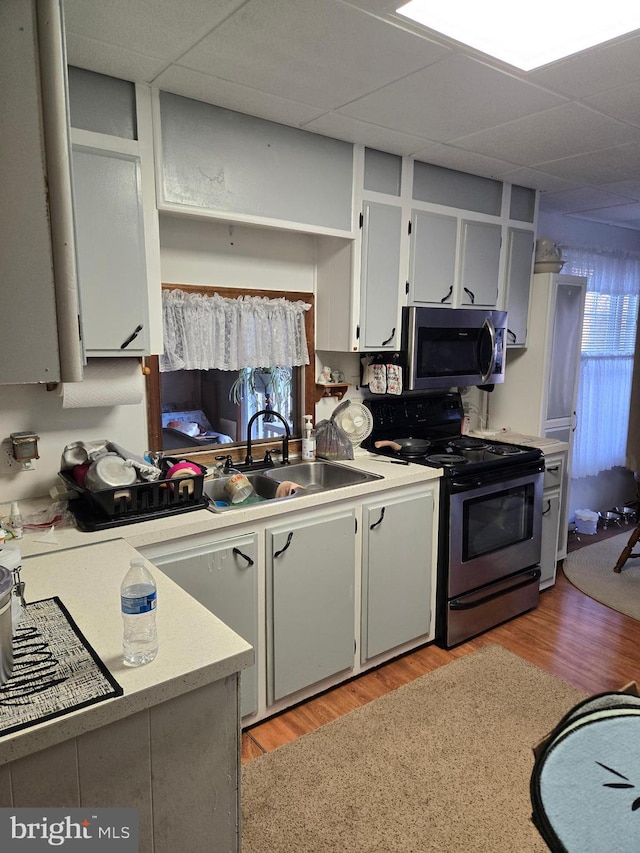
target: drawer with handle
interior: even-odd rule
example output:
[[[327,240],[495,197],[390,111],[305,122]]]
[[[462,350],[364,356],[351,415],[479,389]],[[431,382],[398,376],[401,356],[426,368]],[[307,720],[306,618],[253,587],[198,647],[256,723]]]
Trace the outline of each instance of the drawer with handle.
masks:
[[[563,459],[561,456],[550,456],[545,459],[544,488],[545,489],[556,487],[562,485]]]

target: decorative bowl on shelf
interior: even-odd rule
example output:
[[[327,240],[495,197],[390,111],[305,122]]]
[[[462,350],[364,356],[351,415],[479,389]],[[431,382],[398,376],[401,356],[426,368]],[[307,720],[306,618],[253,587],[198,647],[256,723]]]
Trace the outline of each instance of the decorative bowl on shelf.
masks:
[[[534,266],[534,273],[559,273],[566,262],[562,260],[555,260],[553,261],[535,261]]]

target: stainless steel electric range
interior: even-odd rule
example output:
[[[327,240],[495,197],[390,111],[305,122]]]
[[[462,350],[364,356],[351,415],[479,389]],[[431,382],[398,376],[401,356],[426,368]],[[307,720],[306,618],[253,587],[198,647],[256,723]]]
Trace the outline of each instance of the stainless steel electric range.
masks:
[[[544,457],[539,449],[466,436],[461,433],[464,416],[460,394],[451,392],[365,399],[364,403],[373,415],[373,430],[362,446],[371,451],[393,459],[442,469],[439,534],[436,641],[448,648],[537,606],[539,593]]]

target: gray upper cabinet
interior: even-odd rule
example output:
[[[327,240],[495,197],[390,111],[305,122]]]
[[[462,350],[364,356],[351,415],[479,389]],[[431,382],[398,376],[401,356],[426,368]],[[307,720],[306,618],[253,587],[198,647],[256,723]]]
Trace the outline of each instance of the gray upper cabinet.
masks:
[[[161,154],[159,164],[160,209],[212,215],[232,220],[270,224],[318,233],[352,233],[353,146],[348,143],[161,91],[159,98]]]
[[[0,113],[3,117],[2,152],[0,159],[0,272],[8,320],[3,324],[0,384],[42,383],[79,380],[82,375],[82,357],[78,324],[78,309],[72,215],[64,50],[60,6],[56,0],[36,5],[35,0],[13,0],[0,3]],[[43,19],[42,33],[38,31],[38,11]]]
[[[468,220],[463,220],[461,234],[461,251],[460,304],[464,307],[483,307],[494,308],[498,305],[502,235],[502,225]]]
[[[414,209],[411,216],[411,220],[410,297],[411,304],[420,305],[444,304],[449,305],[453,302],[453,294],[456,281],[456,259],[458,222],[455,217]]]
[[[365,201],[363,207],[361,313],[360,350],[394,350],[398,348],[400,335],[398,315],[399,309],[402,214],[402,207],[382,203]]]
[[[521,347],[526,345],[528,308],[532,274],[535,235],[533,231],[514,228],[507,228],[506,288],[508,319],[508,346]]]
[[[139,158],[112,152],[73,147],[74,202],[83,335],[87,356],[112,355],[143,355],[148,353],[148,323],[146,299],[147,270],[145,257],[140,166]]]
[[[150,90],[127,82],[73,67],[69,69],[74,210],[83,345],[86,356],[142,356],[162,351],[162,329],[158,218],[155,201]]]

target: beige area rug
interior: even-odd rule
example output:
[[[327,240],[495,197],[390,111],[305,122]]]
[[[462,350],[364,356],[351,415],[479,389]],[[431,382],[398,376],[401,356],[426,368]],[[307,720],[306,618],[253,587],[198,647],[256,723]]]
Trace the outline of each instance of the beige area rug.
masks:
[[[614,573],[613,568],[634,530],[630,525],[627,530],[620,534],[584,547],[569,554],[563,564],[564,574],[573,585],[590,597],[624,614],[640,620],[640,558],[630,558],[625,564],[620,574]],[[634,553],[640,553],[640,543],[634,549]]]
[[[584,694],[497,645],[488,645],[400,688],[295,741],[246,764],[243,770],[243,853],[465,853],[542,853],[548,849],[532,824],[529,785],[533,764],[532,748]]]

